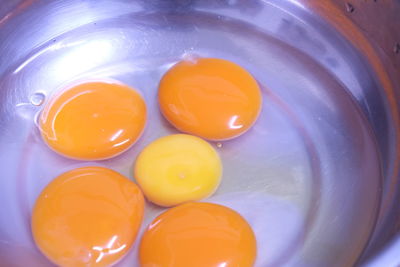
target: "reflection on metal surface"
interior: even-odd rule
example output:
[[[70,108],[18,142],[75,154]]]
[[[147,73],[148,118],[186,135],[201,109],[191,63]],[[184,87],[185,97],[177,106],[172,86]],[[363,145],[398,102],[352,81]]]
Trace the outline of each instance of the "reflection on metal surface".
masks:
[[[398,185],[400,181],[400,121],[399,114],[400,84],[399,80],[400,74],[400,58],[392,56],[393,42],[400,40],[400,15],[400,4],[396,1],[369,1],[353,2],[359,12],[346,16],[341,10],[345,1],[341,0],[327,1],[313,1],[307,1],[307,8],[314,12],[318,13],[327,20],[360,51],[370,65],[382,86],[382,91],[386,98],[386,108],[388,116],[388,123],[386,128],[382,122],[386,116],[382,114],[367,115],[372,124],[378,141],[382,159],[384,176],[381,209],[378,222],[368,250],[366,252],[364,258],[369,258],[385,247],[387,242],[399,231],[398,226],[400,219],[400,208],[397,204],[400,200],[400,189]],[[379,109],[375,107],[365,112],[368,114]],[[372,99],[367,101],[374,103]]]
[[[346,11],[350,13],[353,13],[355,10],[354,6],[350,3],[346,3],[345,5],[346,7]]]
[[[66,44],[60,45],[62,46],[57,49],[61,49],[72,46],[76,48],[70,50],[70,52],[65,54],[57,59],[53,66],[54,72],[50,73],[57,79],[57,75],[61,75],[61,77],[70,77],[78,75],[93,68],[106,62],[112,60],[113,44],[106,40],[99,40],[89,40],[82,42],[76,42],[72,45]]]

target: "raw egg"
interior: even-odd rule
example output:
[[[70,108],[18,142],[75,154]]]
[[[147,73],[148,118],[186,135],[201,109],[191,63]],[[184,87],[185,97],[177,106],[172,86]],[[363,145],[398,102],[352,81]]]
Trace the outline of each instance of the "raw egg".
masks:
[[[183,60],[172,67],[163,77],[159,86],[158,98],[161,111],[167,120],[178,129],[183,132],[199,136],[209,140],[225,140],[239,136],[249,129],[255,122],[260,112],[262,101],[261,91],[256,80],[245,69],[230,61],[216,58],[195,58],[191,60]]]
[[[67,172],[57,177],[42,191],[35,204],[32,216],[32,231],[35,242],[45,256],[59,266],[108,266],[119,260],[129,249],[133,244],[142,221],[144,209],[144,198],[137,185],[117,172],[101,167],[81,167]]]
[[[255,236],[250,226],[240,214],[228,208],[217,204],[207,203],[198,203],[194,202],[180,205],[165,212],[156,218],[149,226],[142,239],[139,250],[140,258],[140,263],[142,267],[148,267],[152,266],[163,267],[171,266],[178,267],[203,267],[207,266],[224,267],[251,267],[255,261],[257,248]]]
[[[63,91],[52,98],[50,102],[45,105],[40,117],[40,127],[42,136],[44,140],[52,149],[66,157],[83,160],[97,160],[109,158],[119,154],[128,149],[140,136],[144,128],[146,120],[146,107],[143,99],[138,92],[124,85],[114,83],[98,82],[83,83]]]
[[[222,165],[218,154],[211,145],[199,137],[183,134],[177,134],[160,138],[148,145],[139,155],[136,161],[134,169],[134,175],[136,180],[147,198],[152,202],[161,206],[173,206],[184,202],[202,199],[212,194],[216,189],[220,183],[222,172]]]

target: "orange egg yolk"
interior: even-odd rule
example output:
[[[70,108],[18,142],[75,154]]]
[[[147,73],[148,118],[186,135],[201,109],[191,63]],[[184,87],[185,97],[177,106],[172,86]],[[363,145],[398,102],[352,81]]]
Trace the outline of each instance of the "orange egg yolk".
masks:
[[[253,265],[256,257],[256,240],[253,231],[247,222],[236,212],[226,207],[217,204],[192,202],[177,206],[165,212],[159,216],[152,222],[143,236],[140,246],[140,263],[142,267],[148,267],[152,266],[163,267],[171,266],[178,267],[203,267],[207,266],[242,267],[249,267]]]
[[[173,66],[163,77],[159,86],[158,98],[161,111],[168,121],[178,129],[184,132],[199,136],[209,140],[224,140],[236,137],[248,130],[254,123],[259,115],[262,103],[262,96],[257,82],[246,70],[234,63],[226,60],[214,58],[200,58],[192,60],[184,60]]]
[[[144,198],[140,190],[133,182],[116,172],[102,167],[83,167],[66,172],[55,179],[42,191],[35,204],[32,216],[32,231],[36,244],[46,257],[59,266],[71,266],[75,267],[86,266],[108,266],[116,262],[127,252],[134,242],[143,217],[144,207]]]
[[[126,86],[114,83],[98,82],[91,82],[81,84],[63,91],[54,97],[45,107],[40,116],[40,127],[42,136],[44,140],[52,149],[66,157],[83,160],[97,160],[109,158],[119,154],[128,149],[140,136],[144,128],[146,120],[146,107],[143,98],[134,90]]]

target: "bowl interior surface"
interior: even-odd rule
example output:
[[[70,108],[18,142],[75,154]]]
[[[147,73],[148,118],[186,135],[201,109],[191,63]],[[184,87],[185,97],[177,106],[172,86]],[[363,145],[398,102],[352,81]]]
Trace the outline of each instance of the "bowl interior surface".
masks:
[[[224,170],[222,183],[215,195],[203,201],[220,203],[237,210],[248,220],[257,236],[258,252],[256,267],[275,266],[349,266],[355,263],[367,245],[378,216],[385,162],[378,154],[388,146],[385,136],[376,137],[376,129],[388,127],[384,97],[379,94],[379,85],[354,48],[335,31],[302,8],[288,1],[189,1],[70,1],[40,1],[19,13],[14,8],[13,18],[0,28],[0,55],[0,165],[1,169],[0,198],[2,213],[0,217],[0,258],[11,266],[52,266],[35,247],[30,230],[30,215],[36,198],[43,188],[58,175],[73,168],[89,165],[105,166],[120,172],[133,180],[132,165],[138,153],[156,138],[177,132],[160,114],[156,97],[159,81],[169,67],[188,56],[214,57],[228,59],[246,68],[259,82],[263,96],[263,109],[254,127],[237,139],[213,144],[221,156]],[[87,80],[115,80],[131,86],[142,93],[148,108],[148,121],[144,134],[132,148],[116,158],[95,162],[83,162],[67,159],[54,153],[42,141],[36,122],[42,108],[55,92],[71,84]],[[155,216],[165,210],[148,203],[141,233]],[[137,243],[117,266],[133,266],[137,264]],[[382,115],[378,121],[376,114]]]

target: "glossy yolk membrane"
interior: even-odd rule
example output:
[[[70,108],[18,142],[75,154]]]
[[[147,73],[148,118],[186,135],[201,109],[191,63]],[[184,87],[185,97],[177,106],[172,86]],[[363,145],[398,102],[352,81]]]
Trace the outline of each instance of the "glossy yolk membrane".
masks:
[[[97,160],[110,158],[119,154],[128,149],[140,136],[145,126],[146,118],[146,107],[143,98],[134,90],[124,85],[114,83],[98,82],[90,82],[88,83],[83,83],[63,91],[52,98],[50,102],[45,105],[40,117],[40,128],[43,139],[53,150],[67,157],[82,160]]]
[[[167,267],[171,266],[178,267],[203,267],[207,266],[224,267],[252,267],[256,257],[256,240],[253,231],[247,222],[236,212],[226,207],[220,205],[208,203],[187,203],[168,210],[159,216],[152,222],[143,236],[140,246],[140,263],[142,267],[148,267],[152,266],[163,267]]]
[[[198,137],[184,134],[176,134],[160,138],[148,145],[139,155],[135,163],[134,174],[136,180],[147,198],[154,203],[163,206],[171,206],[190,201],[202,199],[212,194],[216,189],[220,183],[222,172],[222,165],[218,154],[210,144]]]
[[[143,217],[144,207],[144,198],[140,190],[133,182],[116,172],[102,167],[84,167],[69,171],[57,177],[42,191],[35,204],[32,216],[32,231],[35,242],[46,257],[59,266],[69,266],[73,267],[88,266],[108,266],[116,262],[127,252],[134,242]]]
[[[159,86],[158,99],[161,111],[167,120],[178,129],[183,132],[199,136],[209,140],[224,140],[233,138],[242,134],[252,126],[260,113],[262,102],[261,92],[257,82],[246,70],[234,63],[226,60],[214,58],[194,58],[190,60],[183,60],[172,67],[163,77]]]

